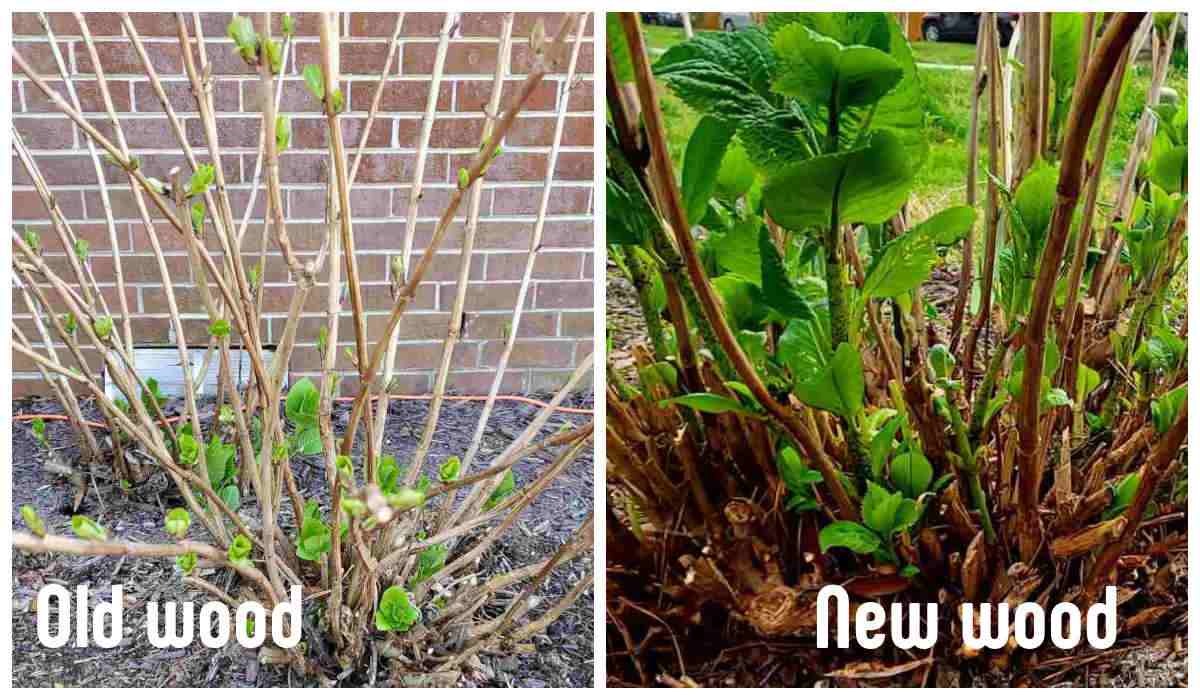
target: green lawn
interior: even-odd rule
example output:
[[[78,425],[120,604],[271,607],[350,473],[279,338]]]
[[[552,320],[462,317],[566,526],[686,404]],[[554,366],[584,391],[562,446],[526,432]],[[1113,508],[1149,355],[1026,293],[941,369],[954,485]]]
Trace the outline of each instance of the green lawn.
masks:
[[[643,25],[643,32],[651,58],[655,58],[672,45],[683,41],[685,37],[684,30],[679,27],[671,27],[655,25]]]
[[[919,41],[912,44],[912,48],[915,60],[919,63],[927,63],[951,65],[973,66],[976,53],[974,44],[963,42],[937,42]]]

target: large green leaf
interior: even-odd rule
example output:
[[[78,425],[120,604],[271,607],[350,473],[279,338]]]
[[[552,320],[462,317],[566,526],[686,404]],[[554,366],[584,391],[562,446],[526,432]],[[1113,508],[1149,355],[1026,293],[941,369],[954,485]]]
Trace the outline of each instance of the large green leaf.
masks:
[[[712,236],[710,244],[720,267],[726,271],[737,275],[762,287],[762,268],[763,264],[759,249],[759,234],[764,225],[762,219],[755,215],[750,215],[736,222],[727,232]]]
[[[887,13],[877,12],[773,12],[768,15],[765,25],[767,31],[772,37],[794,25],[804,26],[819,34],[832,38],[844,45],[861,45],[873,47],[880,50],[888,50],[890,45],[889,20]]]
[[[206,464],[210,485],[216,486],[223,482],[229,474],[236,451],[234,446],[223,443],[214,435],[206,450]]]
[[[896,456],[891,463],[890,475],[893,483],[906,495],[912,498],[917,498],[926,490],[932,480],[933,472],[932,466],[926,457],[919,451],[910,451]]]
[[[902,70],[903,76],[899,83],[876,104],[871,121],[872,129],[890,129],[897,135],[909,158],[910,166],[915,172],[923,164],[928,153],[928,141],[926,133],[927,94],[921,83],[910,45],[896,18],[888,13],[875,13],[881,17],[888,40],[886,49]]]
[[[863,521],[870,529],[884,536],[889,535],[894,527],[897,511],[904,498],[900,492],[890,493],[875,482],[867,481],[867,493],[863,499],[861,506]]]
[[[796,396],[803,402],[816,408],[829,411],[843,417],[852,418],[862,410],[865,385],[861,358],[857,349],[848,343],[841,343],[834,353],[829,364],[807,381],[797,383],[794,389]]]
[[[1171,147],[1156,155],[1149,164],[1149,177],[1152,182],[1167,192],[1172,194],[1181,192],[1187,174],[1188,150],[1186,145]]]
[[[913,230],[918,230],[929,236],[936,244],[943,246],[952,245],[963,239],[973,226],[977,214],[973,207],[965,205],[959,205],[946,208],[913,227]]]
[[[734,139],[726,150],[718,170],[717,181],[717,195],[733,200],[749,192],[756,182],[757,174],[749,158],[745,148],[738,139]]]
[[[318,390],[312,381],[307,378],[302,378],[291,386],[286,397],[285,412],[288,419],[298,426],[303,427],[316,426],[319,414],[319,406],[320,398]]]
[[[1013,205],[1029,238],[1028,247],[1033,254],[1039,254],[1048,231],[1056,198],[1056,190],[1058,179],[1058,169],[1043,161],[1039,161],[1027,173],[1014,194]],[[1017,235],[1017,230],[1012,230],[1013,235]]]
[[[678,405],[688,407],[701,412],[716,414],[731,412],[749,416],[755,415],[735,399],[707,392],[690,394],[660,401],[659,406]]]
[[[837,109],[874,104],[900,82],[904,73],[895,59],[879,49],[860,45],[844,46],[834,38],[820,34],[798,23],[782,28],[771,37],[779,62],[778,75],[773,86],[777,92],[798,98],[814,107]]]
[[[1151,402],[1151,415],[1155,429],[1160,434],[1166,433],[1175,421],[1180,411],[1187,401],[1187,384],[1185,383],[1168,392]]]
[[[840,223],[880,224],[895,214],[908,198],[913,176],[908,157],[898,137],[891,130],[872,133],[869,143],[859,148],[811,158],[783,168],[768,181],[764,189],[764,206],[773,219],[781,225],[794,230],[830,226],[833,209],[836,201]]]
[[[715,189],[719,170],[727,147],[735,131],[729,123],[710,116],[702,118],[689,139],[684,158],[681,180],[682,196],[689,224],[698,223],[702,218]]]
[[[647,232],[639,223],[638,218],[631,213],[634,206],[632,196],[618,183],[609,177],[606,182],[606,219],[605,228],[607,245],[642,245],[645,241]]]
[[[712,279],[711,283],[721,298],[727,316],[737,329],[757,329],[767,318],[767,308],[762,301],[762,294],[757,285],[737,275],[727,274]]]
[[[858,523],[850,521],[837,521],[823,528],[819,534],[819,544],[823,553],[834,547],[843,547],[860,554],[870,554],[878,550],[882,545],[882,541],[878,535],[869,529]]]
[[[975,214],[974,209],[966,206],[957,206],[941,211],[888,243],[869,269],[863,288],[863,298],[893,297],[913,290],[927,279],[937,261],[936,245],[949,245],[960,239],[972,226]]]
[[[777,344],[777,356],[779,361],[791,370],[794,378],[798,382],[806,382],[810,380],[832,361],[833,350],[827,309],[815,309],[814,318],[792,320],[786,327]]]
[[[785,319],[812,318],[814,314],[808,304],[789,279],[781,257],[772,240],[765,226],[760,228],[758,245],[762,266],[762,287],[764,303],[777,312]]]

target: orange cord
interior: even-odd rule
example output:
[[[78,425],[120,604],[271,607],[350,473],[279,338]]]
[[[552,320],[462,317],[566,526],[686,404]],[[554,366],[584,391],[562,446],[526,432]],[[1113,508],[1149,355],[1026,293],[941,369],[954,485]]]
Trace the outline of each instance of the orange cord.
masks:
[[[69,416],[54,414],[19,414],[12,417],[14,422],[32,421],[36,419],[55,421],[66,421],[70,420]],[[539,400],[517,395],[498,395],[495,399],[525,403],[545,408],[550,407],[548,403]],[[442,397],[450,401],[486,401],[488,396],[464,395],[452,395]],[[429,394],[417,395],[391,394],[388,399],[415,400],[430,400],[434,396]],[[590,415],[593,411],[588,409],[565,407],[560,406],[553,409],[557,412]],[[106,424],[90,421],[85,421],[86,425],[97,428],[108,428]],[[353,402],[356,397],[337,397],[334,401],[346,403]],[[166,422],[175,422],[183,419],[183,416],[168,417]]]

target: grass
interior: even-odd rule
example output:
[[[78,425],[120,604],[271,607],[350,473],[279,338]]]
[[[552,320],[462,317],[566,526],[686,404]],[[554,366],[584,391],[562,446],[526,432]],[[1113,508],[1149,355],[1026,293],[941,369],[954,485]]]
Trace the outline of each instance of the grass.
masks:
[[[948,65],[973,66],[976,53],[974,44],[965,42],[937,42],[919,41],[912,44],[912,48],[915,60],[919,63],[927,63]]]
[[[673,27],[643,24],[643,34],[652,60],[668,48],[683,41],[685,37],[684,30],[680,27]]]

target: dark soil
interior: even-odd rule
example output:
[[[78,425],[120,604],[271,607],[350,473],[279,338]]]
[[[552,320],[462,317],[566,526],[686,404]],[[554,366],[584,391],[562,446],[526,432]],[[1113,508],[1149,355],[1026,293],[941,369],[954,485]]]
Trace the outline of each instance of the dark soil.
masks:
[[[258,661],[257,654],[234,643],[213,651],[196,642],[184,650],[158,649],[149,644],[145,630],[147,600],[194,600],[197,608],[211,597],[196,588],[182,586],[174,562],[156,559],[33,555],[13,550],[13,685],[40,687],[253,687],[306,685],[305,679]],[[591,687],[593,683],[593,593],[586,593],[534,641],[539,653],[507,657],[486,655],[461,680],[463,686],[522,687]],[[586,449],[484,557],[479,569],[482,579],[547,557],[572,534],[593,508],[592,452]],[[109,600],[112,584],[124,586],[124,632],[122,644],[112,649],[45,648],[37,639],[35,602],[38,591],[49,583],[60,583],[73,592],[79,584],[88,584],[91,601]],[[101,522],[115,538],[141,542],[164,541],[163,512],[181,503],[176,490],[161,473],[126,493],[112,483],[104,468],[97,468],[79,512]],[[13,528],[26,530],[17,509],[27,503],[37,508],[50,532],[69,535],[74,487],[44,470],[45,452],[35,442],[27,423],[16,423],[12,434]],[[446,401],[443,406],[429,461],[436,465],[449,456],[463,453],[483,406],[482,402]],[[391,402],[384,449],[404,465],[416,447],[428,408],[427,401]],[[522,402],[497,402],[475,468],[487,464],[522,431],[539,408]],[[593,565],[588,556],[556,569],[538,593],[543,601],[534,613],[540,613],[574,586]],[[324,487],[323,469],[315,459],[294,461],[297,481],[306,496],[317,496]],[[64,422],[47,423],[48,440],[69,464],[76,452],[72,435]],[[518,485],[526,483],[549,464],[544,455],[528,458],[513,468]],[[62,413],[54,402],[33,400],[13,402],[13,413]],[[566,424],[581,424],[588,416],[556,412],[543,431],[542,439]],[[227,571],[208,575],[208,582],[228,590],[231,582]],[[349,409],[343,403],[335,409],[335,429],[343,427]],[[567,406],[591,407],[591,395],[568,398]],[[371,683],[364,673],[345,678],[343,686]],[[285,503],[281,519],[291,521],[290,505]],[[388,676],[381,668],[375,684],[383,684]]]

